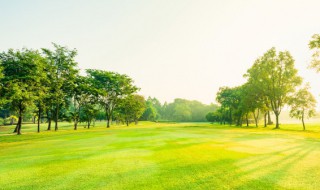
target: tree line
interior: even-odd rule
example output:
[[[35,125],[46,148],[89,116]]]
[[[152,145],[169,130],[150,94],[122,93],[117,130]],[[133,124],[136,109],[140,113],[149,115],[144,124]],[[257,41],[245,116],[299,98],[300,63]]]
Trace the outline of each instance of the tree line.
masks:
[[[174,102],[161,104],[158,99],[149,97],[147,100],[142,96],[138,94],[139,88],[135,85],[133,80],[129,76],[109,71],[90,69],[85,70],[85,75],[81,75],[76,60],[77,50],[54,44],[52,49],[43,48],[39,50],[24,48],[17,50],[10,49],[0,53],[0,107],[1,105],[0,117],[4,118],[0,122],[11,124],[16,124],[14,132],[21,135],[22,122],[31,118],[37,125],[37,132],[40,132],[40,126],[42,122],[47,122],[47,130],[54,129],[56,132],[59,128],[59,122],[64,121],[73,122],[73,129],[77,130],[79,122],[86,123],[86,127],[89,128],[94,124],[96,120],[106,120],[106,127],[110,127],[112,121],[129,125],[132,121],[137,124],[138,120],[161,121],[206,121],[205,116],[208,112],[217,109],[217,105],[206,105],[196,101],[192,101],[181,99],[175,99]]]
[[[14,132],[21,135],[22,120],[26,113],[32,113],[36,115],[37,121],[37,131],[40,132],[40,123],[42,119],[46,119],[48,125],[47,130],[51,130],[53,121],[54,125],[54,130],[58,130],[60,121],[73,121],[75,131],[79,122],[86,122],[88,129],[94,120],[104,115],[107,121],[107,127],[110,127],[110,122],[114,117],[123,120],[128,123],[138,119],[144,110],[144,97],[135,93],[140,89],[134,85],[132,79],[126,75],[108,71],[88,69],[85,76],[80,75],[75,58],[77,54],[77,50],[53,44],[53,49],[42,48],[41,50],[36,50],[24,48],[20,50],[9,49],[8,51],[0,53],[0,101],[3,112],[9,112],[17,115],[18,119]]]
[[[208,112],[214,111],[218,109],[218,105],[214,104],[207,105],[202,103],[198,101],[192,100],[194,101],[178,98],[176,98],[173,102],[169,103],[166,102],[162,105],[158,99],[149,97],[146,102],[146,109],[141,118],[142,120],[157,121],[165,121],[188,122],[206,122],[206,117],[205,117]]]
[[[315,115],[316,100],[309,90],[310,88],[308,84],[303,84],[303,81],[294,65],[295,62],[289,51],[278,51],[273,47],[256,59],[252,67],[248,69],[244,76],[248,80],[245,84],[235,87],[221,87],[218,92],[215,100],[220,104],[220,108],[214,112],[210,112],[206,116],[208,120],[218,122],[222,124],[234,124],[238,126],[242,126],[244,121],[248,127],[250,119],[254,120],[255,126],[258,127],[259,119],[262,117],[264,121],[264,127],[273,123],[270,118],[270,111],[275,115],[275,128],[279,130],[280,126],[279,116],[285,106],[290,107],[290,116],[300,119],[305,131],[305,118],[309,118]],[[308,66],[320,72],[320,35],[315,34],[309,44],[310,49],[314,51],[311,64]]]

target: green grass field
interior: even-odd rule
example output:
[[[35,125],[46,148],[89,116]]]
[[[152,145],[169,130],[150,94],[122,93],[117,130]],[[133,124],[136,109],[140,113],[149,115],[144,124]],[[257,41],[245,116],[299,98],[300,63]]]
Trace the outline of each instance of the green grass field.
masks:
[[[320,189],[320,125],[307,126],[308,131],[303,132],[300,125],[283,125],[281,130],[277,130],[258,128],[240,128],[202,123],[183,123],[179,124],[169,123],[142,123],[137,126],[121,127],[114,126],[107,130],[104,123],[98,123],[96,127],[87,130],[80,126],[78,131],[73,131],[69,123],[63,123],[59,132],[42,132],[38,134],[32,131],[36,131],[35,125],[25,125],[22,130],[23,136],[9,135],[13,127],[0,127],[0,189],[121,189],[248,189]]]

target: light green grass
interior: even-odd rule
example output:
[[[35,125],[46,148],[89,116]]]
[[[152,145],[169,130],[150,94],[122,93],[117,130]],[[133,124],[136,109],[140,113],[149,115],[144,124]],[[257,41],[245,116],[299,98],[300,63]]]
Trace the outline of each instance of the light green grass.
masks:
[[[184,123],[180,124],[152,123],[145,122],[137,126],[127,127],[123,126],[106,129],[104,123],[98,123],[96,127],[88,130],[80,126],[78,131],[73,131],[71,124],[65,123],[61,125],[61,130],[57,132],[42,132],[38,134],[32,131],[36,130],[35,125],[25,125],[22,130],[24,134],[20,136],[7,134],[13,129],[1,127],[0,142],[0,189],[161,189],[300,189],[318,189],[320,185],[320,133],[317,125],[309,126],[309,131],[301,132],[301,125],[283,125],[281,130],[277,130],[258,128],[240,128],[200,123]]]

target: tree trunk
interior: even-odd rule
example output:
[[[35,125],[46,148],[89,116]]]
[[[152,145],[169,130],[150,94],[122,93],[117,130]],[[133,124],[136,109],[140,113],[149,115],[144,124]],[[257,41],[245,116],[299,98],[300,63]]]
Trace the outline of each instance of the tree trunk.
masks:
[[[59,117],[58,119],[59,115],[59,104],[57,104],[56,112],[55,115],[56,113],[55,118],[55,131],[59,130],[58,129],[58,121]]]
[[[267,127],[267,113],[265,113],[264,116],[264,127]]]
[[[17,132],[19,125],[19,119],[13,132],[13,133],[17,133]]]
[[[88,126],[87,124],[88,130],[90,128],[91,120],[89,118],[88,122]]]
[[[47,130],[50,131],[51,129],[51,118],[49,116],[48,121],[48,126]]]
[[[266,124],[271,125],[273,124],[273,123],[271,119],[270,111],[267,112],[268,118],[268,123]]]
[[[247,114],[246,112],[246,126],[249,127],[248,112]]]
[[[76,121],[75,120],[74,126],[74,130],[77,130],[77,126],[78,122]]]
[[[17,131],[17,135],[21,135],[21,126],[22,120],[22,116],[19,116],[18,126]]]
[[[106,112],[107,126],[107,128],[110,128],[110,122],[111,118],[110,114]]]
[[[41,116],[41,110],[39,107],[38,114],[38,121],[37,128],[37,132],[40,133],[40,122],[41,118],[40,120]]]
[[[22,110],[20,107],[19,114],[19,118],[17,131],[17,135],[21,135],[21,127],[22,123],[21,125],[22,121]]]
[[[280,129],[279,124],[279,114],[277,113],[275,113],[276,119],[276,125],[275,129]]]
[[[254,118],[256,127],[258,127],[258,120],[260,111],[258,108],[258,111],[257,116],[255,112],[254,110],[253,112]]]
[[[304,117],[304,110],[302,113],[302,118],[303,130],[307,129],[305,128]]]

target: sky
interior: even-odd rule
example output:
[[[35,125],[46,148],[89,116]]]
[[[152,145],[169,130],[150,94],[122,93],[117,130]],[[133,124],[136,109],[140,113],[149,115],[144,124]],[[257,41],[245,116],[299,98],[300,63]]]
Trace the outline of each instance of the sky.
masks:
[[[23,47],[32,48],[50,48],[52,42],[78,50],[77,61],[80,69],[103,69],[129,75],[141,89],[139,93],[145,96],[157,97],[161,102],[170,102],[177,98],[182,98],[200,101],[207,104],[214,102],[216,93],[221,86],[234,86],[241,85],[246,81],[243,76],[257,58],[273,46],[279,51],[288,50],[294,58],[296,67],[305,81],[310,83],[311,91],[320,103],[320,74],[311,69],[307,68],[310,62],[312,53],[308,48],[308,44],[313,34],[320,33],[320,1],[316,0],[187,0],[109,0],[54,0],[0,0],[0,51],[5,51],[10,48],[19,49]]]

